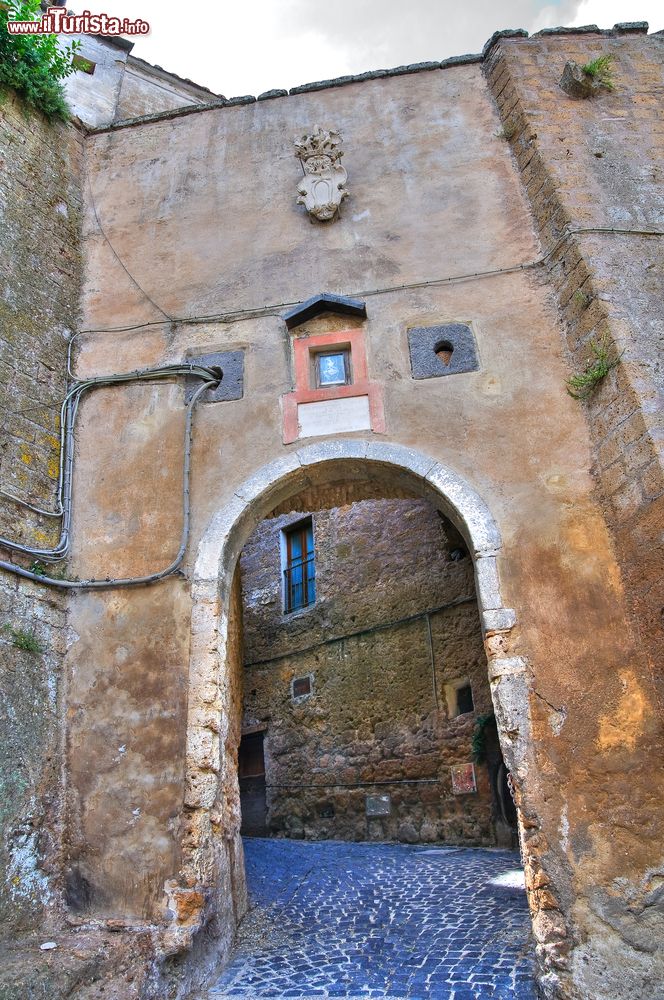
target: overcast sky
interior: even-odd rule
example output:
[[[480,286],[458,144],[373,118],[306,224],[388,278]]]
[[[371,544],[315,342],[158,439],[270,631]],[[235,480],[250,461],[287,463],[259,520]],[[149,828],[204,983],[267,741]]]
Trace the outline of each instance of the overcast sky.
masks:
[[[651,31],[664,29],[664,5],[661,0],[557,0],[504,0],[498,3],[487,0],[244,0],[197,0],[177,3],[172,0],[75,0],[72,9],[142,19],[151,24],[151,34],[136,38],[133,54],[230,97],[260,92],[343,75],[479,51],[495,29],[524,28],[531,32],[547,26],[595,24],[607,28],[620,21],[647,20]]]

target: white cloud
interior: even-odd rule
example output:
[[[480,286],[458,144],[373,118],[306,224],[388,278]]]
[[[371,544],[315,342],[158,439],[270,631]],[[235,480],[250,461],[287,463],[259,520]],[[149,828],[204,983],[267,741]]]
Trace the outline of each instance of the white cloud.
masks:
[[[530,31],[561,24],[597,23],[605,27],[617,22],[637,19],[626,0],[561,0],[543,5],[543,0],[508,0],[498,5],[488,0],[360,0],[335,0],[335,4],[323,4],[316,0],[251,0],[242,4],[218,0],[203,0],[187,5],[171,0],[97,0],[84,0],[87,9],[146,20],[151,24],[151,36],[136,39],[134,54],[229,96],[264,91],[365,70],[441,58],[479,50],[495,29],[521,26]],[[643,0],[637,18],[652,21],[651,28],[662,28],[661,0]]]
[[[577,26],[589,24],[596,24],[601,28],[611,27],[616,23],[632,21],[647,21],[651,32],[661,30],[664,26],[664,8],[660,0],[639,0],[638,4],[633,8],[622,0],[581,0],[578,11],[570,24]]]

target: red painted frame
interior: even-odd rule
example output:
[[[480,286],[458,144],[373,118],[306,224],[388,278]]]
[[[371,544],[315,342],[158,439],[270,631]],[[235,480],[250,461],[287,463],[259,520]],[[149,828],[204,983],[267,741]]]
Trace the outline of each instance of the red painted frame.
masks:
[[[297,338],[293,341],[296,390],[283,396],[283,443],[291,443],[299,438],[299,429],[297,409],[299,404],[343,398],[368,396],[371,428],[376,433],[385,433],[385,424],[382,386],[368,379],[365,336],[361,328]],[[312,355],[331,348],[350,349],[350,362],[353,381],[349,384],[317,388],[311,386]]]

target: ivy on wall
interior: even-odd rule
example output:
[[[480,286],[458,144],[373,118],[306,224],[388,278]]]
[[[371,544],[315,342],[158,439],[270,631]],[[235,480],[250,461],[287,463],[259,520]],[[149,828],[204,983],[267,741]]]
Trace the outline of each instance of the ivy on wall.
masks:
[[[484,762],[486,758],[486,736],[485,731],[487,726],[496,719],[493,712],[478,715],[475,720],[475,724],[472,736],[472,754],[474,762],[479,764]]]
[[[81,43],[74,41],[66,46],[60,46],[57,36],[50,34],[10,35],[7,26],[8,20],[19,21],[37,20],[41,16],[40,0],[8,0],[0,3],[0,87],[13,89],[22,97],[28,107],[41,111],[49,120],[68,120],[69,110],[65,99],[62,81],[74,71],[73,58]]]

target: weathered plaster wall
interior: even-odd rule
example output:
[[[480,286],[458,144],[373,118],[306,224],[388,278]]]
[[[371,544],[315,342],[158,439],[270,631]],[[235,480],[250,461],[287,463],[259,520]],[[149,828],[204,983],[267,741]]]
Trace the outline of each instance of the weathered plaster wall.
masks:
[[[145,63],[141,60],[129,56],[123,75],[114,120],[121,120],[198,104],[208,103],[216,99],[217,95],[188,81],[181,80]]]
[[[0,446],[0,488],[51,511],[55,507],[59,452],[59,407],[64,394],[67,342],[76,325],[80,285],[79,252],[81,142],[73,128],[49,125],[38,115],[26,116],[20,102],[9,93],[0,107],[0,417],[3,431]],[[36,927],[57,901],[60,882],[62,695],[62,660],[66,647],[65,603],[61,595],[4,573],[0,579],[0,692],[3,735],[0,744],[0,933],[4,936]],[[57,540],[58,522],[30,512],[0,496],[0,534],[28,546],[47,547]],[[16,648],[32,637],[38,643],[38,652]]]
[[[244,547],[240,563],[243,582],[245,637],[244,726],[267,725],[265,739],[268,827],[276,835],[357,839],[445,840],[458,843],[495,843],[487,768],[477,766],[478,793],[458,797],[452,792],[450,767],[472,761],[471,738],[476,715],[492,709],[470,556],[454,561],[449,554],[460,546],[459,534],[424,500],[378,500],[313,513],[317,601],[292,615],[283,613],[280,548],[281,530],[306,515],[293,513],[263,521]],[[472,683],[476,713],[449,714],[445,686],[464,678]],[[386,793],[391,796],[391,815],[371,820],[366,817],[365,796]],[[314,693],[306,700],[292,701],[291,680],[311,674]]]
[[[651,688],[628,626],[620,570],[591,474],[593,439],[581,408],[564,391],[569,372],[556,299],[542,268],[435,285],[435,280],[525,263],[539,256],[528,203],[481,68],[470,64],[199,112],[89,137],[89,175],[99,218],[90,212],[85,225],[87,267],[84,328],[99,331],[84,338],[76,367],[81,374],[124,370],[216,349],[245,350],[245,396],[236,402],[201,405],[194,424],[193,530],[188,569],[206,525],[225,502],[243,511],[227,557],[231,562],[252,529],[253,501],[235,496],[258,467],[297,452],[282,444],[279,397],[292,390],[291,339],[280,316],[283,306],[323,290],[366,295],[369,376],[384,386],[387,430],[377,441],[398,443],[451,468],[483,496],[503,535],[499,564],[504,601],[517,610],[518,628],[487,637],[487,650],[503,664],[493,683],[506,755],[515,766],[528,835],[530,894],[548,993],[573,998],[602,976],[628,997],[646,988],[601,952],[606,926],[585,920],[584,911],[599,894],[619,897],[621,873],[633,887],[644,877],[660,814],[651,765],[656,718]],[[82,806],[83,775],[72,788],[71,830],[86,830],[77,847],[79,863],[98,887],[99,915],[126,912],[171,920],[166,902],[158,903],[157,883],[180,851],[168,809],[151,811],[151,804],[184,770],[177,737],[151,751],[146,724],[164,705],[158,693],[140,698],[140,677],[154,672],[155,629],[168,645],[166,677],[176,676],[192,650],[190,681],[198,681],[196,700],[189,703],[190,751],[198,767],[184,794],[190,824],[183,871],[169,873],[192,890],[191,917],[181,915],[181,931],[194,930],[205,908],[197,892],[232,920],[232,908],[212,884],[230,877],[230,854],[189,868],[187,857],[206,859],[213,831],[236,839],[238,815],[232,772],[237,732],[228,727],[222,648],[228,599],[206,579],[196,582],[191,636],[179,624],[188,599],[185,580],[122,597],[133,653],[119,671],[113,634],[118,597],[80,595],[71,614],[80,641],[72,647],[71,668],[79,699],[72,754],[99,760],[98,735],[82,721],[93,712],[101,729],[119,716],[111,700],[99,702],[93,689],[134,691],[123,724],[134,753],[145,758],[141,785],[132,784],[132,806],[155,821],[137,829],[125,845],[101,831],[126,821],[126,805],[114,798],[120,772],[108,762],[96,774],[95,796]],[[181,392],[164,388],[157,394],[100,392],[83,405],[76,473],[75,569],[107,575],[165,563],[177,546],[177,499],[173,491],[181,461]],[[291,140],[318,121],[344,133],[351,198],[334,224],[314,227],[294,201],[299,167],[292,154]],[[406,328],[449,321],[471,322],[481,364],[478,372],[415,382],[410,377]],[[145,880],[129,886],[123,871],[143,843],[146,856],[157,833],[165,849]],[[338,480],[366,478],[368,461],[360,456],[339,467]],[[321,486],[321,470],[312,468],[291,492]],[[177,700],[171,729],[185,733],[184,706]],[[593,971],[581,974],[569,957],[575,948]],[[229,807],[214,809],[220,775]],[[124,434],[123,447],[111,449],[110,439]],[[324,317],[297,331],[320,330]],[[289,493],[274,487],[276,505]]]
[[[215,100],[216,96],[205,88],[181,79],[130,55],[133,44],[122,37],[86,35],[73,36],[80,45],[78,55],[94,65],[94,73],[89,73],[79,69],[64,82],[66,97],[73,114],[89,128],[101,127],[117,120],[162,112]]]
[[[661,713],[664,585],[663,580],[664,478],[662,466],[664,431],[664,310],[661,293],[664,270],[664,242],[661,236],[647,236],[643,231],[664,230],[662,187],[661,81],[664,38],[640,35],[591,34],[503,40],[485,66],[545,248],[552,253],[547,267],[562,313],[573,370],[583,371],[592,341],[604,341],[613,356],[622,355],[620,364],[580,408],[587,420],[592,444],[592,467],[597,495],[609,525],[627,595],[630,621],[643,655],[616,663],[617,688],[606,692],[608,710],[596,733],[597,763],[609,756],[614,785],[607,801],[615,829],[612,850],[599,849],[596,823],[587,821],[567,842],[589,872],[606,871],[588,900],[578,899],[574,911],[583,943],[576,954],[575,971],[582,996],[613,997],[617,986],[605,978],[616,952],[628,956],[619,976],[620,990],[631,997],[649,997],[654,980],[661,979],[664,912],[659,892],[664,860],[658,835],[662,772],[658,767],[648,777],[649,763],[661,756]],[[602,54],[611,55],[615,89],[588,100],[573,100],[557,84],[569,58],[582,65]],[[580,233],[559,244],[566,227],[636,230],[630,233]],[[653,724],[646,724],[647,705],[653,713]]]
[[[162,595],[156,588],[148,591],[138,607],[130,594],[118,592],[108,608],[103,601],[86,602],[85,616],[76,614],[78,640],[72,648],[68,697],[68,813],[70,820],[66,842],[67,901],[80,920],[99,912],[115,917],[143,918],[164,910],[164,881],[178,869],[183,832],[182,801],[184,727],[187,699],[187,662],[181,651],[188,633],[188,605],[181,595],[172,594],[168,618],[163,615],[164,596],[178,585],[167,582]],[[104,862],[101,869],[87,856],[93,844]],[[104,660],[113,663],[112,673],[99,668]],[[150,642],[146,646],[143,629],[149,627]]]
[[[104,39],[98,36],[85,35],[75,37],[81,47],[79,53],[81,57],[95,64],[94,75],[78,70],[68,77],[64,84],[67,102],[73,113],[88,127],[95,127],[105,125],[114,119],[128,54],[132,44],[122,39]]]

